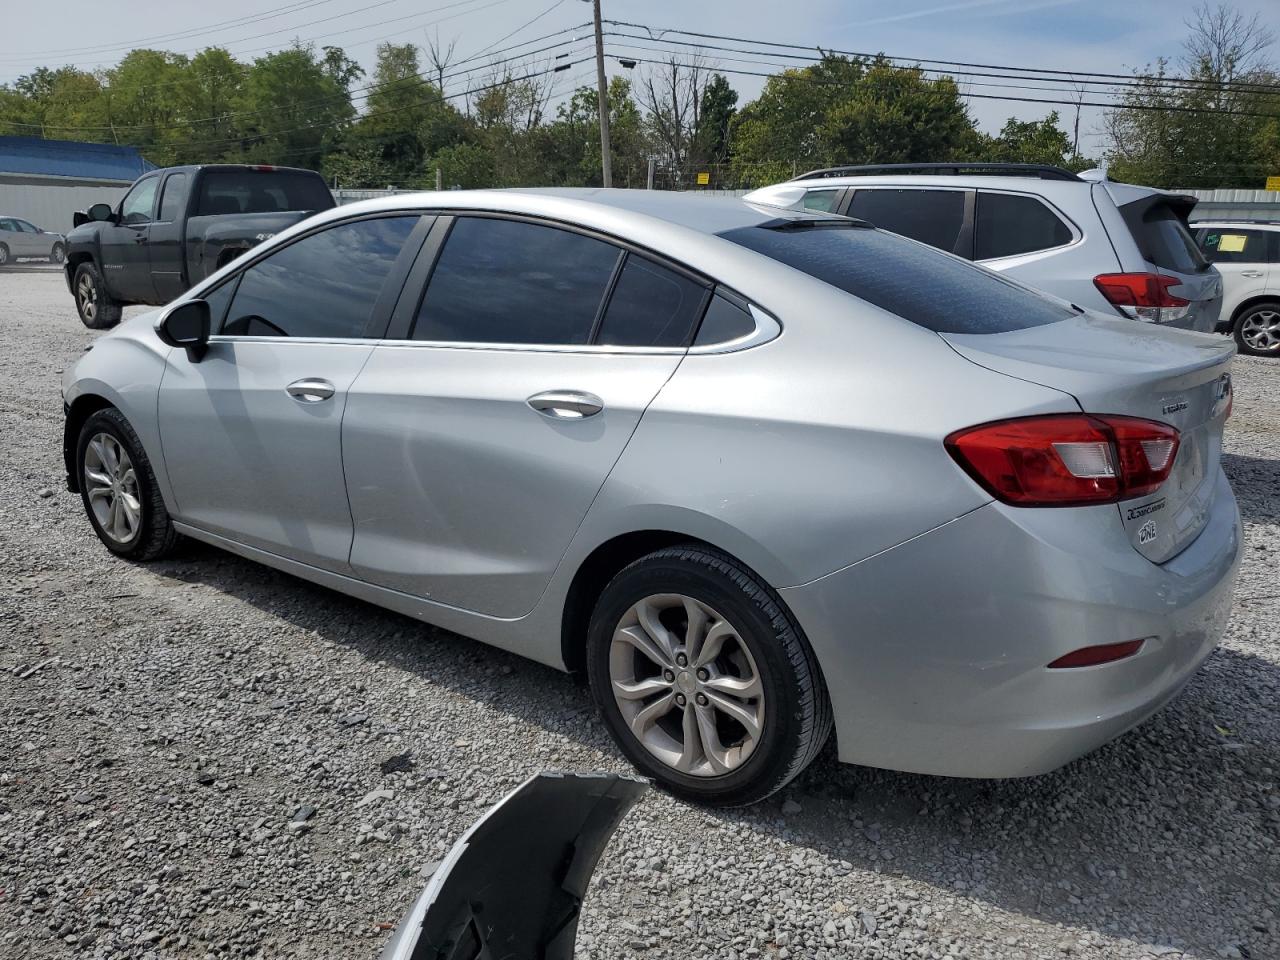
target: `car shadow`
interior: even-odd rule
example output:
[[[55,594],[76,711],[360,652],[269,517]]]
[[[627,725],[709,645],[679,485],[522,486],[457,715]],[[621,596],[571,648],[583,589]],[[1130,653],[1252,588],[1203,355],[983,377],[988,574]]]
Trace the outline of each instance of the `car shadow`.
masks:
[[[846,766],[835,760],[834,743],[785,793],[742,811],[690,811],[804,848],[843,872],[866,871],[910,878],[937,888],[940,896],[982,904],[1062,926],[1065,940],[1089,931],[1176,947],[1195,957],[1214,957],[1228,944],[1245,957],[1268,957],[1264,942],[1275,933],[1274,904],[1280,900],[1275,854],[1241,857],[1238,844],[1280,831],[1280,811],[1266,804],[1280,770],[1280,738],[1275,735],[1280,666],[1245,653],[1220,648],[1177,700],[1137,730],[1050,775],[1019,780],[990,781],[941,778]],[[565,674],[199,544],[190,544],[178,558],[149,568],[175,580],[204,583],[325,641],[346,646],[368,659],[482,703],[490,709],[541,727],[613,759],[619,755],[595,716],[587,690]],[[1236,903],[1228,943],[1213,938],[1197,906],[1204,903]],[[1186,822],[1214,825],[1211,833],[1189,837]]]

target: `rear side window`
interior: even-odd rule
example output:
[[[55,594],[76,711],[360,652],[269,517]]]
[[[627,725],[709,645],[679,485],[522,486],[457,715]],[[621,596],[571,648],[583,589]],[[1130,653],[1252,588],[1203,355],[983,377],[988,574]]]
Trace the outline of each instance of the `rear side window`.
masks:
[[[685,346],[706,298],[706,287],[674,271],[630,253],[611,295],[595,342],[603,345],[649,347],[666,347]]]
[[[993,259],[1038,251],[1065,245],[1072,240],[1072,231],[1058,216],[1043,203],[1034,197],[980,191],[976,197],[974,256],[977,260]]]
[[[187,198],[187,175],[183,173],[171,174],[165,181],[158,220],[162,222],[173,222],[179,220],[185,210]]]
[[[747,336],[755,331],[756,324],[747,307],[717,292],[709,304],[695,339],[695,346],[705,346],[728,342]]]
[[[1121,213],[1133,233],[1139,248],[1146,260],[1161,268],[1186,273],[1193,273],[1204,269],[1205,261],[1194,241],[1185,222],[1169,204],[1163,202],[1139,201],[1121,206]]]
[[[274,337],[363,338],[382,287],[419,217],[399,216],[342,223],[303,238],[271,254],[243,271],[221,331],[224,335]]]
[[[1269,245],[1274,249],[1273,238],[1280,239],[1280,232],[1271,232],[1230,227],[1202,229],[1198,231],[1198,242],[1205,258],[1211,263],[1264,263],[1275,258],[1274,251],[1269,257],[1268,250]]]
[[[1057,322],[1074,314],[1067,308],[988,271],[881,231],[863,228],[783,229],[748,227],[724,232],[721,236],[781,262],[925,328],[942,333],[999,333]]]
[[[834,208],[839,191],[834,189],[812,190],[806,193],[803,200],[803,209],[812,211],[825,212],[831,212]]]
[[[200,193],[195,216],[273,212],[326,210],[334,206],[333,198],[319,176],[303,172],[250,170],[206,171],[200,181]]]
[[[566,230],[521,221],[462,216],[454,222],[433,270],[411,334],[417,340],[459,342],[561,345],[585,344],[590,340],[595,320],[622,251],[603,241]]]
[[[859,189],[854,195],[848,216],[869,221],[875,226],[930,245],[949,252],[954,252],[963,225],[965,196],[963,191],[954,190],[882,189]]]

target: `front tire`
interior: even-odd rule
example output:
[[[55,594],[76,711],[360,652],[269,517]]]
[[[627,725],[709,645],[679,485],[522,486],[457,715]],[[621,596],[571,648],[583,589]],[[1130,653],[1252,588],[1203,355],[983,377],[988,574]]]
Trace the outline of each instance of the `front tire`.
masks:
[[[172,550],[179,538],[162,499],[154,472],[138,437],[126,418],[115,408],[107,407],[90,415],[78,435],[76,463],[83,506],[95,533],[111,552],[131,560],[148,561],[161,558]]]
[[[775,593],[737,561],[710,548],[691,544],[660,550],[630,564],[607,585],[596,605],[588,632],[587,667],[594,698],[608,728],[627,758],[644,774],[681,798],[710,805],[736,806],[758,802],[785,786],[811,763],[831,733],[831,705],[813,652]]]
[[[113,299],[107,291],[101,274],[93,262],[84,262],[77,267],[73,280],[73,291],[79,316],[85,326],[91,329],[108,329],[119,323],[122,313],[122,304]]]
[[[9,248],[4,244],[0,242],[0,267],[8,266],[11,261]]]
[[[1240,353],[1253,356],[1280,357],[1280,302],[1270,301],[1253,305],[1238,316],[1233,327],[1233,335]]]

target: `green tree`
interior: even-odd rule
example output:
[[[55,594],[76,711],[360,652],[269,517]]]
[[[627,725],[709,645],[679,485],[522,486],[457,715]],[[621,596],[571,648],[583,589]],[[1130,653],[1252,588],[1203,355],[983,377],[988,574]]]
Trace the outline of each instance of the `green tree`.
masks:
[[[539,171],[545,183],[575,186],[600,186],[602,182],[598,103],[598,94],[595,86],[583,86],[574,90],[568,101],[558,106],[556,120],[542,128],[539,149],[542,159]],[[610,79],[608,89],[611,154],[614,184],[621,187],[643,187],[647,173],[648,144],[645,136],[643,118],[632,96],[631,83],[626,77],[616,76]]]
[[[980,159],[995,162],[1048,164],[1083,170],[1084,162],[1073,156],[1070,136],[1059,125],[1059,113],[1053,110],[1042,120],[1023,121],[1010,117],[996,137],[983,137]]]
[[[696,161],[700,164],[722,164],[729,159],[731,148],[730,133],[737,110],[738,95],[723,74],[715,73],[702,91],[702,100],[698,118],[698,127],[694,136],[695,141],[694,152]]]
[[[1112,178],[1164,187],[1215,188],[1262,188],[1265,176],[1280,170],[1280,94],[1268,94],[1258,86],[1280,84],[1280,68],[1267,56],[1276,39],[1256,14],[1251,19],[1226,4],[1196,7],[1195,18],[1187,21],[1188,33],[1181,56],[1175,63],[1164,57],[1141,72],[1123,98],[1123,107],[1106,112],[1104,123],[1108,141],[1106,152]],[[1196,81],[1192,84],[1169,85],[1170,74],[1175,71]]]
[[[264,55],[256,60],[245,74],[240,102],[239,153],[235,158],[243,162],[284,163],[318,169],[324,156],[342,139],[355,113],[346,88],[325,69],[325,65],[311,45],[297,45],[288,49]],[[220,148],[220,144],[199,144],[211,149]]]

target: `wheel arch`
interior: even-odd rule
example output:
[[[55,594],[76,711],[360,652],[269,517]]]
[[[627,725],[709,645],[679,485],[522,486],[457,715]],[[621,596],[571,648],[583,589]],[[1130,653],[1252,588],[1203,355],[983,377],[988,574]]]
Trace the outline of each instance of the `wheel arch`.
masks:
[[[596,600],[607,585],[621,570],[636,560],[658,550],[684,544],[702,547],[725,556],[768,587],[776,601],[803,636],[804,630],[775,585],[732,551],[702,537],[670,529],[652,528],[634,530],[615,535],[596,546],[579,563],[567,589],[561,615],[561,657],[566,670],[579,675],[585,668],[587,635],[591,616]]]
[[[1280,293],[1273,292],[1256,295],[1243,300],[1235,309],[1231,317],[1231,329],[1234,330],[1235,325],[1242,315],[1251,309],[1265,303],[1274,303],[1280,307]]]
[[[103,409],[117,406],[106,397],[95,393],[84,393],[79,396],[68,406],[64,423],[63,451],[67,477],[67,489],[72,492],[80,492],[79,475],[76,462],[76,447],[80,432],[85,422],[95,413]]]

